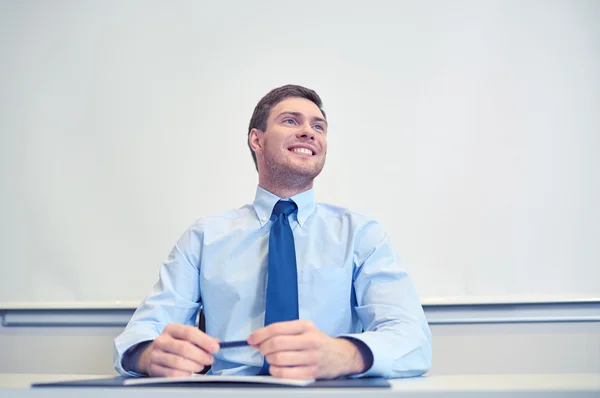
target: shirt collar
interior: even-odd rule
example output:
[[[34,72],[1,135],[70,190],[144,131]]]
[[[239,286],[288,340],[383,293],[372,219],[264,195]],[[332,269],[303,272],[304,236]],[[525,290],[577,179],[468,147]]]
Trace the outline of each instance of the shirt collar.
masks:
[[[258,186],[257,186],[255,198],[253,206],[262,228],[269,221],[275,204],[282,199]],[[290,199],[294,201],[298,207],[296,219],[301,227],[303,227],[308,218],[311,216],[315,208],[314,191],[311,189],[293,196]]]

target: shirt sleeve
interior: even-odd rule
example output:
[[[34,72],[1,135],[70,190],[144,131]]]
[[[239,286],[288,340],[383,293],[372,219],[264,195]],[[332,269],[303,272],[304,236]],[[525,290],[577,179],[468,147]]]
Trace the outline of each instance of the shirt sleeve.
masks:
[[[195,325],[196,316],[201,305],[200,300],[199,271],[203,235],[200,226],[196,225],[188,229],[177,242],[159,272],[159,278],[152,291],[143,301],[134,313],[125,329],[115,340],[114,369],[122,375],[140,376],[140,374],[130,370],[126,370],[123,364],[124,356],[130,348],[142,342],[152,341],[161,334],[166,325],[172,323]],[[132,369],[130,362],[127,368]]]
[[[431,332],[417,294],[411,279],[397,257],[382,226],[378,223],[371,221],[358,231],[355,237],[355,249],[354,253],[355,267],[353,278],[353,285],[356,298],[355,310],[363,326],[364,332],[344,335],[361,341],[371,350],[373,361],[368,371],[352,377],[375,376],[390,378],[419,376],[431,369],[432,355]]]

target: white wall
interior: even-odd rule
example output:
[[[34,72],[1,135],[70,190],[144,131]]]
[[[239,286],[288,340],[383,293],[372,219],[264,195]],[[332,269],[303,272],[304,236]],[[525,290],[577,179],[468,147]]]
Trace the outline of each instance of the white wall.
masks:
[[[413,275],[424,302],[512,301],[514,305],[426,307],[434,335],[434,374],[541,372],[600,372],[600,293],[600,156],[600,3],[596,1],[304,1],[300,2],[6,1],[0,3],[0,245],[3,256],[0,272],[0,372],[79,373],[112,373],[112,340],[122,329],[135,305],[153,284],[160,264],[183,229],[196,218],[251,201],[256,179],[244,137],[253,106],[270,88],[293,82],[315,88],[323,97],[331,126],[327,168],[316,184],[318,198],[365,212],[383,221]],[[556,299],[564,304],[518,304]],[[592,301],[567,304],[574,295]],[[39,312],[26,308],[50,307]],[[80,309],[60,311],[51,307]]]
[[[253,105],[271,88],[290,82],[312,86],[323,96],[330,120],[328,164],[316,184],[317,199],[350,207],[381,220],[412,273],[424,303],[437,298],[475,300],[484,296],[517,300],[600,296],[600,156],[600,23],[600,3],[592,1],[305,1],[301,2],[85,1],[7,1],[0,3],[0,252],[0,303],[21,302],[118,306],[117,300],[134,306],[154,284],[159,266],[182,231],[198,217],[251,202],[257,178],[244,140]]]

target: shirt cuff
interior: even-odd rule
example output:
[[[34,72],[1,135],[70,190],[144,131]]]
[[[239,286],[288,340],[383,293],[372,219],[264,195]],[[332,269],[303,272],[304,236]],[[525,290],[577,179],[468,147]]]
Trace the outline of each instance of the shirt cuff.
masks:
[[[357,349],[362,357],[365,364],[367,371],[371,368],[373,364],[373,354],[370,348],[362,341],[353,337],[346,336],[342,336],[338,338],[340,338],[348,341],[352,343]],[[353,376],[352,374],[348,376]]]
[[[135,367],[131,365],[131,358],[124,358],[128,354],[134,354],[134,352],[129,352],[130,349],[134,349],[143,342],[153,341],[160,334],[152,327],[135,330],[133,328],[124,332],[115,339],[114,367],[117,372],[122,375],[139,377],[144,375],[131,370]]]
[[[349,334],[337,336],[340,338],[345,338],[354,342],[356,341],[357,346],[363,355],[366,355],[365,360],[369,366],[368,361],[370,359],[371,364],[364,373],[357,374],[347,376],[351,378],[370,377],[381,376],[389,372],[389,370],[392,366],[392,360],[384,355],[376,355],[385,347],[379,347],[377,339],[377,336],[370,333],[360,333],[358,334]]]
[[[122,366],[125,371],[140,374],[142,373],[136,371],[139,369],[137,367],[141,355],[144,351],[153,341],[149,340],[137,344],[129,348],[124,354],[121,363]]]

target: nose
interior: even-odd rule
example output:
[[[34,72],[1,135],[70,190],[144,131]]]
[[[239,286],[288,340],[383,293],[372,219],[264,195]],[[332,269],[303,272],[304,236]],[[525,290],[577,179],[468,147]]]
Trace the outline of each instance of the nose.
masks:
[[[309,123],[304,123],[298,131],[297,136],[299,138],[307,139],[312,141],[315,140],[315,134],[311,127]]]

